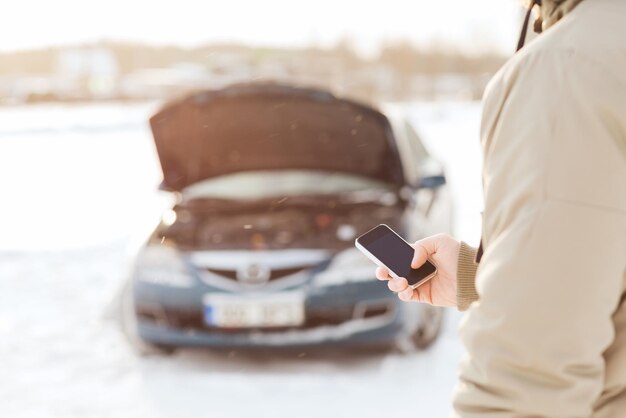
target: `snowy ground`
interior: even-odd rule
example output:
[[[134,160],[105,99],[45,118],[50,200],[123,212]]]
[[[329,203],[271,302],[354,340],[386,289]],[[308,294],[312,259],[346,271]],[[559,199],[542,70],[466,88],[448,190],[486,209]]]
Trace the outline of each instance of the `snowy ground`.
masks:
[[[446,417],[462,350],[455,333],[461,314],[449,311],[441,339],[426,352],[410,354],[357,354],[339,351],[264,352],[254,354],[238,351],[182,350],[172,357],[137,357],[113,322],[105,319],[106,308],[124,280],[127,249],[135,232],[150,224],[168,202],[154,191],[159,181],[159,171],[146,123],[153,105],[94,105],[77,107],[45,106],[0,109],[0,189],[3,193],[0,214],[0,417],[179,417],[183,416],[254,417]],[[463,103],[433,104],[422,103],[411,106],[411,115],[433,151],[445,161],[457,203],[457,236],[472,243],[478,241],[480,226],[480,160],[478,142],[479,105]]]

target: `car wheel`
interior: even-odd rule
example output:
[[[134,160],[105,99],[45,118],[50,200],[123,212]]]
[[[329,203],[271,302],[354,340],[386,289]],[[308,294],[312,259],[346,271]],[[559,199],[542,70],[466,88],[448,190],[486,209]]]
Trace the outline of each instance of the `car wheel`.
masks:
[[[134,350],[141,356],[164,355],[171,355],[175,353],[177,347],[165,344],[147,342],[139,337],[137,333],[137,323],[135,315],[131,283],[129,279],[122,290],[121,295],[120,311],[121,327],[123,333]]]
[[[169,356],[175,354],[177,347],[163,344],[158,344],[141,341],[139,345],[136,346],[136,349],[141,356],[149,356],[156,355]]]
[[[444,309],[425,304],[407,303],[402,305],[405,311],[406,319],[406,326],[404,335],[397,339],[395,343],[396,349],[402,353],[411,353],[417,350],[424,350],[434,343],[440,332],[443,320],[444,313]]]
[[[416,348],[421,349],[427,349],[437,338],[441,330],[444,314],[444,309],[440,307],[436,307],[429,305],[424,305],[420,319],[420,323],[418,327],[411,336],[411,339]]]

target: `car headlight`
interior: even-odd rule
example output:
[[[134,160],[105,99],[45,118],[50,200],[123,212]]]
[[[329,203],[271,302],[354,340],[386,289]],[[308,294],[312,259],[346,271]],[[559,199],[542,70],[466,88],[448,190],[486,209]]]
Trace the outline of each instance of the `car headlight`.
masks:
[[[376,279],[375,274],[375,265],[356,248],[349,248],[337,254],[325,270],[319,273],[316,277],[314,283],[318,286],[333,286],[340,285],[352,282],[358,282],[371,281]]]
[[[165,245],[153,244],[149,244],[140,251],[137,258],[135,266],[135,277],[139,280],[145,282],[167,286],[180,287],[191,287],[193,284],[193,280],[188,268],[176,249]]]

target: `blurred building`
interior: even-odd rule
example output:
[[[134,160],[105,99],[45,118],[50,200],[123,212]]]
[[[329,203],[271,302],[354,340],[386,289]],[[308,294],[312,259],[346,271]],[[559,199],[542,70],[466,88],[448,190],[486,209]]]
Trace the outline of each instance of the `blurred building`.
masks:
[[[97,99],[110,98],[118,95],[117,86],[119,71],[116,58],[112,51],[103,47],[79,48],[60,51],[57,59],[56,72],[54,76],[54,93],[61,97],[74,98],[92,98]]]
[[[434,52],[422,52],[405,43],[386,47],[377,59],[362,59],[342,44],[330,49],[308,48],[299,49],[255,48],[238,45],[204,46],[194,49],[101,43],[93,46],[62,48],[25,52],[0,54],[3,63],[12,64],[0,69],[0,103],[44,101],[125,100],[163,99],[196,89],[219,88],[232,83],[260,80],[271,80],[330,89],[339,94],[368,102],[389,101],[453,99],[479,99],[490,76],[500,65],[503,59],[497,56],[471,57]]]

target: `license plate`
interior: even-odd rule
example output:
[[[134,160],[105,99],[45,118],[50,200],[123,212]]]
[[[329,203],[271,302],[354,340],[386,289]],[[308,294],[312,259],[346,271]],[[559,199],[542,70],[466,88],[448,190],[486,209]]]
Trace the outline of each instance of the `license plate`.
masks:
[[[231,328],[272,327],[295,326],[303,325],[305,319],[304,308],[304,295],[300,292],[285,292],[273,294],[240,295],[222,294],[208,294],[204,296],[204,321],[211,326]]]

